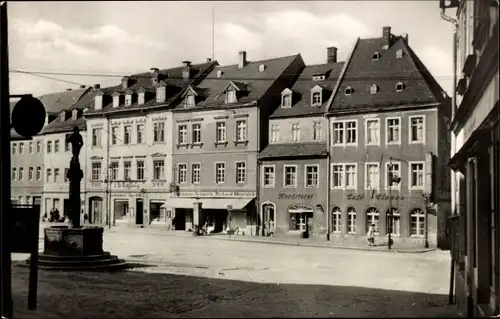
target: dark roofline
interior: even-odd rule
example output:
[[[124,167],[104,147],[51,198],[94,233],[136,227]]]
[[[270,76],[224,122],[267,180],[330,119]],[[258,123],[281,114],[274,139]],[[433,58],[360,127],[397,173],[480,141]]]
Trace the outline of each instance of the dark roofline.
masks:
[[[320,117],[324,117],[326,113],[326,111],[322,111],[324,112],[311,113],[290,115],[277,115],[275,116],[271,114],[269,117],[269,119],[275,119],[294,118],[301,118]]]
[[[49,130],[46,132],[42,132],[39,134],[37,135],[43,136],[53,134],[68,133],[72,131],[75,125],[76,126],[78,127],[80,131],[86,131],[86,124],[85,122],[81,124],[79,124],[68,126],[58,127],[51,129],[50,127]]]
[[[337,109],[333,111],[329,111],[324,114],[328,117],[332,116],[345,115],[363,114],[374,113],[379,113],[390,112],[400,110],[413,110],[431,108],[442,106],[442,102],[436,102],[434,103],[415,104],[409,105],[404,105],[399,104],[394,106],[383,106],[376,109],[372,107],[368,106],[366,108],[360,109],[356,107],[349,109],[344,108],[342,109]]]
[[[285,159],[290,160],[299,160],[310,159],[325,158],[329,157],[326,150],[324,154],[306,155],[294,155],[286,156],[288,155],[282,156],[278,156],[262,157],[258,154],[257,159],[259,161],[276,161]]]

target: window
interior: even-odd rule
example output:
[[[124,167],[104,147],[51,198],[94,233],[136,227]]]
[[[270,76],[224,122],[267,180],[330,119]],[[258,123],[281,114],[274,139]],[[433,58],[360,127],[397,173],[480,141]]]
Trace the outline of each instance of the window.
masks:
[[[352,189],[357,189],[357,164],[353,163],[351,164],[332,164],[332,183],[331,181],[332,188],[336,188],[345,189],[345,188]]]
[[[226,102],[229,103],[233,103],[237,102],[236,93],[236,91],[234,90],[230,90],[226,92],[228,93],[227,94],[226,98],[227,98]]]
[[[386,143],[389,144],[400,144],[400,133],[401,135],[400,128],[400,119],[398,118],[387,118],[386,121]]]
[[[336,233],[340,233],[341,231],[341,215],[342,215],[341,211],[339,207],[334,207],[332,211],[332,232]]]
[[[58,153],[59,151],[60,146],[60,142],[61,141],[58,140],[54,141],[54,153]]]
[[[28,180],[31,180],[29,181],[33,180],[34,176],[34,169],[33,167],[29,167],[28,174]]]
[[[158,87],[156,90],[156,101],[159,102],[164,102],[166,98],[166,87],[162,86],[164,87]]]
[[[12,154],[16,154],[16,151],[17,145],[18,144],[14,143],[12,145]]]
[[[349,234],[354,234],[357,232],[356,223],[356,211],[353,207],[349,207],[347,210],[348,228],[347,230]]]
[[[64,182],[70,181],[68,179],[68,174],[69,168],[65,168],[64,170],[64,174],[63,179],[64,177]]]
[[[370,89],[370,93],[372,94],[376,94],[378,91],[378,86],[376,84],[372,84],[374,85],[371,85]]]
[[[136,166],[137,180],[145,180],[145,162],[142,160],[137,160],[136,162]]]
[[[365,132],[366,130],[365,137],[365,144],[368,145],[379,145],[380,143],[380,120],[378,119],[367,119],[365,122]]]
[[[202,164],[194,163],[196,164],[192,164],[192,183],[194,184],[198,184],[200,183],[201,165]]]
[[[423,191],[424,185],[424,162],[410,162],[410,189],[422,189]]]
[[[91,175],[92,181],[100,181],[101,179],[101,163],[99,162],[93,162],[92,165],[92,177]]]
[[[312,106],[322,105],[321,104],[321,92],[314,92],[312,95]]]
[[[322,126],[321,122],[314,122],[313,125],[313,140],[316,141],[321,141],[322,139]]]
[[[400,82],[399,81],[396,85],[396,90],[397,92],[401,92],[404,88],[404,84]]]
[[[179,164],[178,167],[178,183],[181,184],[187,183],[187,165],[185,164]]]
[[[297,166],[293,165],[285,165],[284,168],[284,187],[293,188],[297,187]]]
[[[216,125],[216,142],[225,142],[226,140],[226,123],[224,122],[217,122]]]
[[[99,147],[102,145],[101,142],[102,129],[100,128],[94,128],[92,131],[92,146],[97,147],[95,146]]]
[[[215,178],[217,184],[226,182],[225,181],[225,163],[216,163],[216,174]]]
[[[120,103],[119,104],[120,100],[120,96],[118,95],[114,96],[113,97],[113,107],[118,107]]]
[[[262,167],[263,171],[263,187],[275,187],[275,167],[273,166],[267,166],[265,165]]]
[[[388,210],[387,213],[387,233],[389,233],[395,236],[399,236],[400,234],[400,215],[399,211],[395,208],[392,208],[392,219]]]
[[[71,150],[71,144],[69,142],[65,141],[65,152],[70,152]]]
[[[141,105],[145,103],[145,92],[139,92],[138,97],[138,104]]]
[[[396,57],[397,59],[401,59],[403,57],[403,53],[402,49],[398,49],[396,52]]]
[[[195,106],[195,96],[193,95],[187,95],[185,101],[185,105],[188,106]]]
[[[46,174],[46,182],[49,183],[51,182],[52,176],[52,169],[47,169]]]
[[[19,144],[19,154],[23,154],[24,152],[24,143],[22,142],[20,143]]]
[[[20,181],[23,180],[24,167],[23,169],[23,167],[19,167],[19,173],[18,177]]]
[[[409,117],[410,131],[410,143],[424,143],[425,138],[425,121],[424,116],[411,116]]]
[[[116,145],[117,144],[117,140],[118,132],[119,128],[117,127],[112,127],[111,142],[112,145]]]
[[[337,121],[333,122],[333,145],[352,145],[357,144],[357,120],[350,120],[348,121]]]
[[[29,154],[33,154],[33,142],[29,142]]]
[[[130,125],[126,125],[125,127],[124,125],[124,139],[123,143],[126,145],[130,144],[131,140],[131,131],[132,127]]]
[[[180,145],[184,145],[188,144],[188,138],[187,125],[179,125],[178,128],[178,142]]]
[[[42,171],[42,170],[40,166],[39,165],[36,169],[36,179],[37,181],[41,180],[42,176],[41,177]]]
[[[113,162],[110,164],[111,168],[111,176],[109,176],[107,177],[111,180],[116,180],[118,179],[119,163],[117,162]]]
[[[365,189],[378,189],[379,187],[379,163],[366,163],[365,166]]]
[[[165,130],[165,124],[160,122],[156,122],[155,124],[154,122],[154,142],[164,142],[165,138],[164,132]]]
[[[59,173],[59,168],[55,168],[54,171],[54,183],[57,183],[59,179],[60,174]]]
[[[374,235],[379,235],[379,221],[380,215],[378,209],[372,207],[368,209],[366,213],[366,226],[365,233],[367,233],[369,228],[372,224],[376,226],[375,227]]]
[[[239,184],[245,183],[246,181],[246,163],[244,162],[237,162],[236,165],[236,182]]]
[[[247,121],[245,120],[240,120],[235,124],[237,125],[236,140],[241,142],[242,141],[247,141]]]
[[[12,181],[16,180],[16,174],[17,170],[14,166],[12,169],[11,179]]]
[[[154,174],[153,179],[156,180],[163,180],[164,178],[164,160],[156,160],[153,162]]]
[[[145,142],[145,138],[144,131],[145,129],[144,124],[139,124],[136,126],[137,134],[137,144],[140,144]]]
[[[291,106],[291,101],[292,97],[291,94],[286,94],[282,96],[282,107],[285,108],[290,108]]]
[[[274,143],[279,142],[279,126],[276,124],[272,124],[271,129],[271,143]]]
[[[125,161],[124,164],[124,180],[130,180],[131,178],[131,162],[129,161]]]
[[[294,123],[296,124],[292,124],[292,141],[299,141],[300,139],[300,127],[298,123]]]
[[[346,87],[348,88],[345,88],[344,92],[346,96],[348,96],[352,95],[353,91],[354,90],[350,87]]]
[[[47,141],[47,153],[51,153],[52,151],[52,141]]]
[[[318,187],[319,183],[318,184],[319,174],[319,165],[306,165],[305,168],[305,187]]]
[[[400,164],[399,162],[393,162],[391,163],[387,162],[386,165],[386,178],[385,182],[386,188],[389,188],[389,186],[391,178],[391,172],[393,178],[400,177],[401,177],[401,173]],[[397,183],[393,181],[391,185],[391,189],[399,189],[400,187],[400,183]]]
[[[125,97],[125,106],[130,106],[132,103],[132,96],[131,94],[127,94]]]
[[[425,215],[422,209],[413,209],[410,214],[410,236],[421,237],[425,236]]]
[[[201,144],[201,124],[193,124],[192,127],[192,143],[195,144]]]
[[[380,54],[377,52],[376,52],[372,54],[372,60],[379,60],[380,58]]]
[[[40,141],[36,141],[36,151],[37,153],[41,153],[41,143]]]

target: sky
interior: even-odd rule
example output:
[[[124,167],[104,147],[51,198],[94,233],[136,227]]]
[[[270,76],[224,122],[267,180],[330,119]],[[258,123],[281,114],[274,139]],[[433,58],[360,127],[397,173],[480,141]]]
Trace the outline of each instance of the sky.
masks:
[[[162,69],[179,66],[185,59],[200,64],[213,55],[220,65],[237,64],[239,51],[245,50],[249,61],[255,61],[300,53],[306,64],[326,63],[326,47],[337,46],[339,62],[345,60],[357,38],[381,37],[383,26],[391,26],[393,35],[407,33],[410,45],[445,90],[451,95],[452,79],[452,25],[440,18],[439,2],[435,0],[403,1],[230,1],[220,2],[198,1],[194,2],[174,1],[111,2],[104,1],[82,2],[8,2],[9,36],[9,62],[11,70],[80,74],[89,74],[93,76],[43,74],[45,76],[75,83],[66,83],[28,74],[10,72],[10,94],[32,94],[36,96],[86,85],[100,84],[104,86],[119,84],[123,75],[147,71],[153,67]],[[212,33],[215,45],[213,50]]]

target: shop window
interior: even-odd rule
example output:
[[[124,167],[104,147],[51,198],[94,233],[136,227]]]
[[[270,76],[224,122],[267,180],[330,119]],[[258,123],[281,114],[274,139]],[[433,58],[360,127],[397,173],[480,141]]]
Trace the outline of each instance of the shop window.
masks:
[[[290,220],[289,227],[290,231],[298,231],[302,232],[306,231],[309,219],[313,218],[313,211],[312,207],[305,205],[296,205],[289,208]]]

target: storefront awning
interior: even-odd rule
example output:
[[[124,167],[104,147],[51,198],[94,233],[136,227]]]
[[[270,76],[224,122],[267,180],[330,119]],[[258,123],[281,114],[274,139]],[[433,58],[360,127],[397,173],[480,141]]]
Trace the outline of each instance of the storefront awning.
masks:
[[[192,209],[195,202],[202,202],[202,209],[227,209],[231,206],[233,210],[239,210],[244,208],[247,204],[255,198],[202,198],[198,199],[190,198],[171,198],[161,207],[178,208],[190,208]]]

